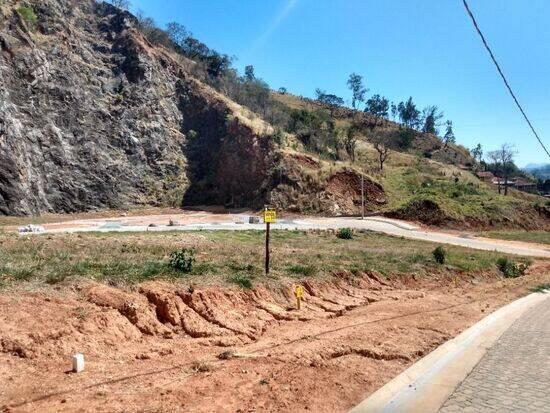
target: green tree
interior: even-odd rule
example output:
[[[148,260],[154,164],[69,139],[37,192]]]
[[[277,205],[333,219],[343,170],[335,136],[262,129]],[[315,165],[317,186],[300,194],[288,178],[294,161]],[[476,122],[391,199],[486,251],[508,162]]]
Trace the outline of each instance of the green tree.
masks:
[[[443,117],[443,113],[439,110],[437,106],[433,105],[434,106],[428,106],[424,108],[422,116],[423,122],[422,132],[431,134],[438,135],[439,131],[438,129],[439,125],[439,120]]]
[[[245,79],[250,82],[254,80],[255,80],[255,73],[253,65],[247,65],[245,68]]]
[[[364,111],[373,115],[387,119],[388,115],[389,107],[389,101],[384,97],[377,94],[367,100],[365,109]]]
[[[402,124],[409,128],[413,129],[417,128],[420,122],[420,112],[417,108],[412,99],[411,97],[405,102],[400,102],[397,108],[398,113]]]
[[[166,26],[166,31],[169,37],[175,45],[182,49],[185,45],[185,41],[191,34],[184,26],[179,23],[175,22],[169,22]]]
[[[352,92],[352,106],[355,110],[358,102],[363,102],[365,98],[367,91],[363,84],[363,77],[355,73],[351,73],[349,77],[347,83],[348,87]]]
[[[444,148],[446,148],[447,147],[449,143],[455,143],[456,139],[454,134],[452,121],[448,120],[446,122],[446,131],[442,139],[444,144]]]
[[[480,162],[482,161],[483,153],[482,146],[479,142],[476,147],[471,150],[470,152],[475,161]]]
[[[398,108],[396,104],[393,102],[392,101],[390,107],[391,115],[391,119],[395,121],[397,117],[398,112]]]
[[[343,105],[345,101],[341,98],[333,94],[329,94],[322,90],[317,88],[315,92],[318,101],[328,106],[329,106],[330,114],[331,118],[333,115],[334,109]]]

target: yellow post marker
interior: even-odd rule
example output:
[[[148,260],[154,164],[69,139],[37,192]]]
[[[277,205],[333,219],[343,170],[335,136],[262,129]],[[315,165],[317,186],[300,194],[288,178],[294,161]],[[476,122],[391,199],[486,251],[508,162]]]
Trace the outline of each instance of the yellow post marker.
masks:
[[[300,285],[296,285],[295,288],[294,292],[297,302],[297,310],[300,310],[301,308],[301,299],[302,301],[304,291],[302,286]]]
[[[266,208],[264,211],[264,221],[266,224],[269,223],[276,223],[277,219],[277,217],[276,210],[271,208]]]
[[[264,211],[264,221],[266,224],[266,239],[265,268],[265,272],[267,276],[269,273],[270,251],[269,252],[270,230],[270,223],[276,223],[276,213],[275,209],[269,208],[266,207]]]

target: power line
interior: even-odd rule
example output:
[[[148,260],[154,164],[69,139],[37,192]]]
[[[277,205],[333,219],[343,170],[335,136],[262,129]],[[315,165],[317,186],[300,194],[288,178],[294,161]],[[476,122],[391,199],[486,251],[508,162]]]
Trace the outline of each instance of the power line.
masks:
[[[548,156],[550,157],[550,153],[545,146],[540,138],[519,102],[511,88],[502,70],[480,29],[474,16],[468,5],[466,0],[462,0],[467,12],[471,19],[474,26],[491,58],[504,82],[509,92],[522,114],[536,138]]]

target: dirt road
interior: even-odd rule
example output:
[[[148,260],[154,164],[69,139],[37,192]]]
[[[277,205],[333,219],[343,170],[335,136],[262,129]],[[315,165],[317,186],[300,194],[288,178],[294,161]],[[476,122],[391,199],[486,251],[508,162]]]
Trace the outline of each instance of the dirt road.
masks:
[[[303,230],[318,229],[336,229],[344,227],[348,227],[360,230],[368,230],[411,239],[461,246],[480,250],[497,251],[510,254],[546,258],[550,258],[550,249],[544,245],[477,237],[467,234],[459,235],[423,228],[408,222],[380,217],[368,217],[363,220],[355,218],[292,217],[287,219],[282,219],[271,228],[275,229]],[[250,214],[217,214],[205,212],[188,212],[157,215],[129,216],[123,216],[115,218],[85,219],[45,224],[45,233],[84,232],[98,231],[103,232],[169,231],[216,230],[260,230],[265,228],[262,224],[248,224]],[[16,226],[9,230],[16,231]]]
[[[431,350],[500,306],[526,293],[531,286],[550,281],[548,262],[533,266],[526,277],[504,280],[469,277],[382,280],[372,273],[359,276],[343,273],[332,281],[303,282],[306,291],[303,310],[293,310],[292,286],[260,287],[254,290],[222,289],[218,287],[190,288],[186,284],[147,283],[126,291],[91,282],[72,284],[49,290],[4,292],[0,294],[0,407],[5,412],[74,412],[171,411],[194,412],[344,412]],[[86,356],[86,371],[70,375],[70,355],[81,351]]]

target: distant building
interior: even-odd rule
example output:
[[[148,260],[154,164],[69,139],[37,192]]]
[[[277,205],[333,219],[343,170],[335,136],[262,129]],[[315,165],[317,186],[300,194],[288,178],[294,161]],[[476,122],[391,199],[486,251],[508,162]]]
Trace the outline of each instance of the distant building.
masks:
[[[488,171],[478,171],[477,173],[476,171],[476,176],[483,181],[487,183],[494,183],[492,182],[495,177],[493,173]]]
[[[536,183],[520,177],[513,179],[514,183],[514,187],[519,190],[526,192],[535,193],[537,193],[537,185]]]

